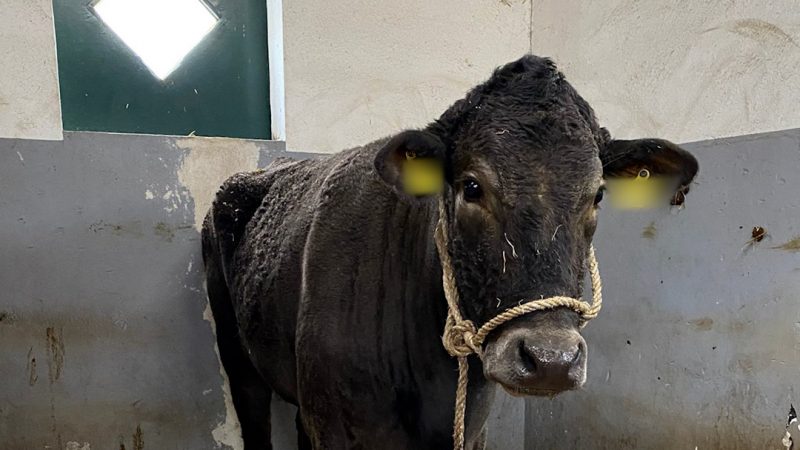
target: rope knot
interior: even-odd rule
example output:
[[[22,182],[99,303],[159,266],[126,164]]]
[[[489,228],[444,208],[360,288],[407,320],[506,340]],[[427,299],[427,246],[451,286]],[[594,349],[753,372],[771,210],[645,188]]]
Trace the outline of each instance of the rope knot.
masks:
[[[445,324],[444,334],[442,338],[443,344],[448,353],[454,357],[464,357],[474,353],[481,355],[481,350],[480,346],[476,346],[473,341],[473,338],[477,332],[477,328],[471,320],[457,320],[449,314]]]

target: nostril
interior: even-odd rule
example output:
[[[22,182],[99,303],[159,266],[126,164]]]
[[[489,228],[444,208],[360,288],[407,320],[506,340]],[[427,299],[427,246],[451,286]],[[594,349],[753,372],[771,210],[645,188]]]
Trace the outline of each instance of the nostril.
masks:
[[[520,341],[518,347],[518,351],[519,357],[521,364],[521,370],[523,374],[534,373],[537,371],[537,364],[536,360],[529,352],[525,345],[524,341]]]

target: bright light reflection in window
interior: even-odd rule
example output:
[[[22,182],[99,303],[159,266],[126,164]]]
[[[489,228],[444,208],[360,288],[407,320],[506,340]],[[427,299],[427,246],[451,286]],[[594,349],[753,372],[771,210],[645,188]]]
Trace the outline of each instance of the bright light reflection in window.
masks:
[[[98,15],[143,62],[159,79],[166,79],[181,63],[186,56],[214,27],[219,19],[199,0],[100,0],[93,6]]]

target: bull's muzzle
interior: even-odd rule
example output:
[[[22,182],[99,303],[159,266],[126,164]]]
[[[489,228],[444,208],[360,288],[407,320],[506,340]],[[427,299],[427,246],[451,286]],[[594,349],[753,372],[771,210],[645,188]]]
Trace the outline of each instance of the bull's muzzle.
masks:
[[[575,329],[532,329],[525,327],[513,327],[500,333],[497,339],[487,345],[483,360],[485,377],[499,383],[507,391],[513,395],[553,395],[563,391],[580,388],[586,380],[587,347],[583,338]]]

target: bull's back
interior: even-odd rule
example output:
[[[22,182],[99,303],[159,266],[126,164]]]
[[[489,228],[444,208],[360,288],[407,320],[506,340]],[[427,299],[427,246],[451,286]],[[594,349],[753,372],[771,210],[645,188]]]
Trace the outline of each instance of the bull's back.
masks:
[[[262,200],[248,222],[238,247],[232,256],[231,293],[241,337],[255,366],[275,391],[288,400],[296,400],[295,336],[298,306],[301,290],[303,253],[319,185],[329,164],[327,160],[282,161],[272,164],[263,174],[259,174],[259,185],[266,187]]]
[[[343,154],[331,158],[297,161],[286,159],[277,160],[263,171],[235,175],[226,182],[218,194],[206,223],[212,230],[241,341],[256,368],[277,393],[291,401],[296,399],[295,339],[298,305],[301,296],[303,256],[309,229],[323,185]]]
[[[296,400],[296,363],[295,342],[298,318],[298,308],[302,294],[304,255],[311,225],[339,219],[347,205],[341,203],[333,213],[322,208],[332,191],[349,190],[359,191],[371,166],[374,151],[371,147],[345,151],[324,159],[295,161],[287,159],[277,160],[263,171],[239,174],[230,178],[220,190],[204,227],[204,247],[213,247],[219,257],[221,270],[230,299],[241,341],[256,368],[277,393],[291,401]],[[213,246],[205,243],[213,239]]]

